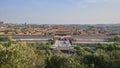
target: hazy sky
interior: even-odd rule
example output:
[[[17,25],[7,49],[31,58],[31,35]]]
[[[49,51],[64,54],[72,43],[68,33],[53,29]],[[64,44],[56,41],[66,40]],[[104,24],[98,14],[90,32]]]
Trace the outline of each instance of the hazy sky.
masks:
[[[45,24],[78,24],[101,24],[116,23],[120,23],[120,0],[0,0],[0,21],[3,21],[7,23],[23,23],[27,22],[28,23]]]

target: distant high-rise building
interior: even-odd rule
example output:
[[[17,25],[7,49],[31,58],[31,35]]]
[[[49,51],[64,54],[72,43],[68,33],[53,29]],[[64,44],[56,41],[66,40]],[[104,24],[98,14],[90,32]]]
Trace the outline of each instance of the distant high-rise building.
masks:
[[[0,21],[0,25],[3,25],[5,23],[2,21]]]

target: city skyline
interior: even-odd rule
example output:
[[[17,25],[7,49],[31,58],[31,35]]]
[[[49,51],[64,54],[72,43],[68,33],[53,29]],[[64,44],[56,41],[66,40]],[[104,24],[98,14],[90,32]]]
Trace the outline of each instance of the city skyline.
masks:
[[[0,21],[3,21],[9,23],[23,23],[27,22],[29,24],[113,24],[120,23],[120,13],[119,15],[120,9],[119,10],[120,5],[120,1],[118,0],[50,0],[52,1],[48,0],[0,0],[1,5],[0,8]]]

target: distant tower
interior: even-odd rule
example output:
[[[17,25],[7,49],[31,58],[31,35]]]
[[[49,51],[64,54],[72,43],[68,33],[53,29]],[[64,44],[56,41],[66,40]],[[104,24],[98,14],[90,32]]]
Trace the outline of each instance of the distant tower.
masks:
[[[25,21],[24,25],[26,26],[27,24]]]
[[[3,25],[5,23],[2,21],[0,21],[0,25]]]

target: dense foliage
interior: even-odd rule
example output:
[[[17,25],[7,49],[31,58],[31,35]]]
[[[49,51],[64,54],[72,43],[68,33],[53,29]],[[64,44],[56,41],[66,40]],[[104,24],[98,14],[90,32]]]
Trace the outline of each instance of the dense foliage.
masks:
[[[23,42],[14,42],[10,40],[10,36],[8,39],[8,42],[4,43],[1,42],[0,45],[0,68],[120,68],[120,43],[108,44],[99,44],[95,45],[97,46],[95,50],[94,50],[89,47],[84,47],[76,46],[74,49],[72,54],[66,54],[60,51],[54,51],[50,50],[50,45],[49,43],[43,44],[36,43],[30,44]]]
[[[120,42],[120,35],[117,35],[117,36],[110,38],[108,38],[108,41],[115,42]]]

